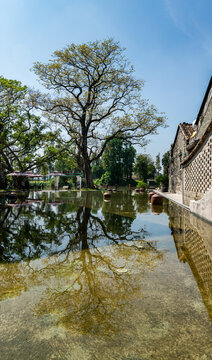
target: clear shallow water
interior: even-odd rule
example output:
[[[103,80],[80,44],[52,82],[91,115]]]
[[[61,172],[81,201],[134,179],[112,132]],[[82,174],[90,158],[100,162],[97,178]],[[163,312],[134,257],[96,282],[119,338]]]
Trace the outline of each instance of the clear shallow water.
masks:
[[[211,330],[212,312],[212,227],[172,203],[164,202],[163,207],[150,208],[146,194],[133,195],[129,192],[114,192],[110,202],[104,202],[101,192],[64,192],[54,193],[30,193],[27,199],[6,200],[2,196],[0,238],[0,359],[69,359],[73,360],[90,359],[140,360],[147,359],[212,359],[212,334]]]

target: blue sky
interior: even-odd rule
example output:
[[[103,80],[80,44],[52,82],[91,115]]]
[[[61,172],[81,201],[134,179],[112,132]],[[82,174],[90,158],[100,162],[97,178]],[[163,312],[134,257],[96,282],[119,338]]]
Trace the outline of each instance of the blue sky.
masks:
[[[169,128],[159,130],[159,135],[151,136],[151,142],[146,148],[137,151],[151,154],[154,158],[159,151],[163,155],[169,148],[174,139],[177,128],[179,122],[193,122],[198,112],[212,72],[212,0],[206,0],[45,0],[0,0],[0,11],[1,15],[0,30],[0,75],[7,78],[20,80],[24,84],[35,88],[39,86],[36,76],[29,70],[35,61],[47,62],[54,50],[61,49],[70,43],[81,43],[111,37],[120,42],[121,46],[126,48],[126,55],[130,61],[134,65],[136,77],[145,80],[143,95],[161,111],[165,112]]]

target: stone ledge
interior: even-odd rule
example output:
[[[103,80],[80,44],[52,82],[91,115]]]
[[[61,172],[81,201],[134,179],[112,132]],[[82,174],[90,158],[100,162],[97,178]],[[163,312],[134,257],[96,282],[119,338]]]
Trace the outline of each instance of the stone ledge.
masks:
[[[212,189],[210,189],[203,197],[202,199],[196,201],[194,200],[190,200],[190,211],[195,214],[201,217],[210,222],[212,222]]]
[[[162,192],[158,190],[154,190],[154,192],[173,202],[189,211],[193,214],[206,221],[210,223],[212,223],[212,188],[210,191],[206,193],[202,199],[197,201],[193,200],[190,200],[190,206],[183,204],[182,200],[182,196],[181,194],[177,194],[166,192]]]
[[[180,206],[181,206],[187,209],[188,210],[190,210],[189,206],[188,206],[184,204],[183,205],[182,199],[182,195],[180,194],[171,193],[167,192],[163,192],[156,190],[152,190],[156,193],[171,201],[172,201]]]

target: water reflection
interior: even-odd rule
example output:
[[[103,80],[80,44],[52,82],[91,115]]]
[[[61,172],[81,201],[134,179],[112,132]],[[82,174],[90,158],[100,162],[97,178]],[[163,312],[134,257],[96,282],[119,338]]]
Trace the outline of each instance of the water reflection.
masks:
[[[172,203],[169,203],[169,209],[170,223],[169,225],[172,230],[173,238],[175,242],[178,258],[181,262],[188,263],[191,269],[196,281],[211,320],[212,322],[212,240],[212,228],[210,224],[193,215]]]
[[[207,311],[211,317],[211,227],[192,216],[182,209],[165,202],[162,208],[156,209],[149,204],[146,194],[131,196],[130,192],[113,192],[110,203],[105,203],[101,192],[45,192],[29,194],[28,198],[21,201],[5,200],[1,208],[0,301],[0,340],[1,355],[3,359],[80,359],[102,359],[106,360],[145,359],[210,359],[210,327]],[[168,251],[168,243],[173,242],[173,237],[177,252]],[[158,229],[161,221],[166,233],[165,239]],[[157,241],[151,237],[154,229],[158,232]],[[143,226],[146,220],[149,226]]]
[[[146,248],[144,252],[144,246],[140,247],[133,244],[122,244],[108,249],[96,249],[91,251],[87,250],[75,255],[71,262],[60,263],[57,277],[63,273],[63,279],[66,280],[62,287],[48,288],[45,294],[36,307],[36,314],[40,315],[52,313],[57,319],[57,324],[62,325],[75,332],[82,334],[99,335],[106,337],[113,335],[119,330],[120,325],[117,321],[117,315],[122,312],[125,312],[131,298],[136,297],[141,298],[142,294],[140,285],[132,280],[131,276],[135,273],[139,273],[143,275],[147,271],[154,269],[158,262],[163,260],[163,253],[153,249]]]
[[[137,232],[132,230],[132,223],[136,216],[133,200],[129,193],[114,194],[113,198],[110,203],[105,204],[102,199],[102,194],[97,192],[85,192],[80,198],[78,193],[72,193],[71,196],[66,193],[44,193],[36,194],[32,197],[20,202],[7,203],[0,211],[0,234],[1,238],[0,257],[0,262],[10,262],[24,260],[86,249],[93,247],[101,246],[112,243],[116,244],[120,242],[145,238],[147,232],[141,228]]]

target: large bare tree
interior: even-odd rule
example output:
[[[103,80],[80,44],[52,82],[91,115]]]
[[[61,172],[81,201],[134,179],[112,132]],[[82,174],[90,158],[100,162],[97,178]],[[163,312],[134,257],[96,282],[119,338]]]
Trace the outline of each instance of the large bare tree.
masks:
[[[51,60],[46,65],[39,62],[34,64],[33,69],[40,79],[42,84],[49,90],[49,94],[35,93],[33,99],[39,108],[43,110],[45,116],[54,123],[58,124],[67,132],[69,144],[74,145],[77,152],[78,165],[83,171],[87,188],[92,186],[91,163],[99,158],[103,153],[108,142],[115,137],[129,139],[132,144],[138,143],[142,145],[146,142],[145,136],[156,133],[158,127],[164,125],[164,117],[158,113],[157,109],[141,98],[141,91],[143,87],[143,81],[135,79],[133,67],[128,62],[120,45],[112,39],[103,41],[97,41],[79,45],[72,44],[60,51],[55,51]]]

